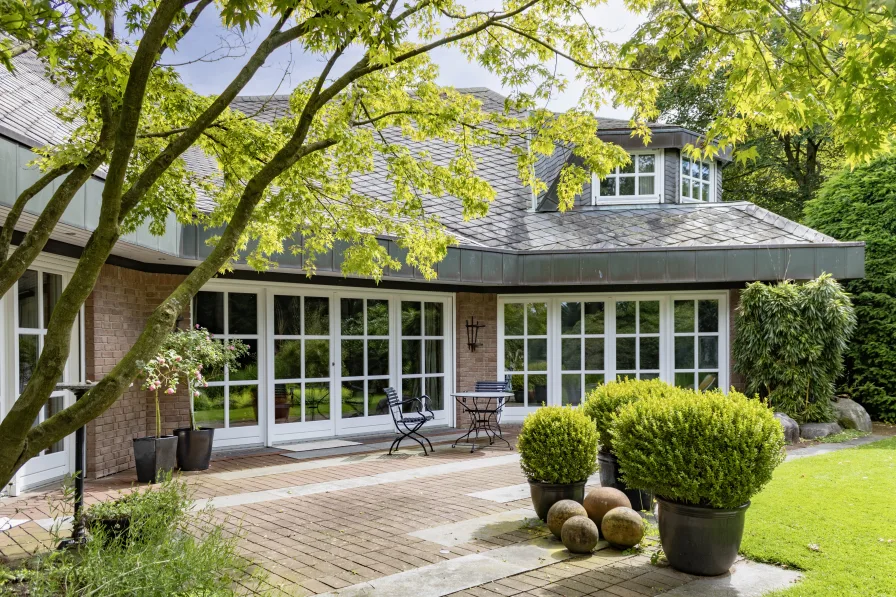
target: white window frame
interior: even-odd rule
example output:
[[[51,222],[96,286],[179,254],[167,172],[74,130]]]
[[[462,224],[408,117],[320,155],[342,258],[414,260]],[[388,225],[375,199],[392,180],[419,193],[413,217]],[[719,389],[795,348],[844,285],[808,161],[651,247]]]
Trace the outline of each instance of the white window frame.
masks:
[[[649,204],[662,203],[664,194],[664,149],[638,150],[628,152],[635,164],[635,172],[627,174],[620,173],[620,168],[616,168],[614,172],[607,176],[616,179],[617,191],[620,177],[626,177],[631,176],[635,178],[636,190],[637,194],[637,156],[652,155],[655,159],[654,184],[654,193],[649,195],[624,195],[604,196],[600,194],[600,186],[601,180],[596,173],[592,173],[592,205],[637,204]]]
[[[676,192],[677,192],[682,203],[707,203],[716,201],[716,165],[714,160],[695,160],[682,153],[680,157],[679,168],[679,187]],[[708,183],[709,189],[709,198],[704,200],[685,196],[682,192],[682,186],[687,179],[692,195],[693,193],[693,182]],[[696,178],[689,174],[684,174],[684,165],[686,161],[690,164],[696,163],[701,166],[705,165],[709,165],[709,180],[706,181],[701,178]]]

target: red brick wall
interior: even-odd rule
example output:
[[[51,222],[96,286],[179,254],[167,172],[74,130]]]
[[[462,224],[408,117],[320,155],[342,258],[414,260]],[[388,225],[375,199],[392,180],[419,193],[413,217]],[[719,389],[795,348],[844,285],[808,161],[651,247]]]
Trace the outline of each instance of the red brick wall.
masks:
[[[461,292],[456,294],[456,378],[455,383],[457,391],[473,391],[476,380],[497,380],[497,295]],[[473,317],[486,327],[479,329],[478,341],[481,345],[474,352],[469,349],[465,322]],[[458,409],[456,421],[460,427],[466,426],[466,422]]]
[[[743,377],[735,372],[734,368],[733,347],[735,332],[735,326],[736,310],[739,305],[741,290],[738,289],[728,290],[729,318],[729,359],[730,385],[739,391],[743,391],[745,385],[745,381]]]
[[[87,379],[99,380],[119,361],[135,342],[151,312],[184,277],[179,275],[146,273],[105,264],[94,290],[85,305],[85,353]],[[128,391],[102,415],[87,426],[87,475],[94,478],[125,470],[134,466],[132,446],[132,438],[153,434],[155,417],[153,400],[149,392],[138,389],[139,382],[135,382],[134,387]],[[163,432],[170,433],[173,428],[187,425],[189,421],[189,402],[185,392],[165,397],[162,404]]]

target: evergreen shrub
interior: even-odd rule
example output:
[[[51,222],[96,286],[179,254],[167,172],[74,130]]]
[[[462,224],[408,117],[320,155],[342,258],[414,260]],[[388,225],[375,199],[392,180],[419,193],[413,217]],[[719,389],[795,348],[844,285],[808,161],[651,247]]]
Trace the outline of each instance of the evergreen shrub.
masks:
[[[580,409],[560,406],[545,406],[528,415],[523,422],[518,439],[521,466],[529,481],[558,484],[574,483],[585,480],[596,470],[597,434],[594,423]]]

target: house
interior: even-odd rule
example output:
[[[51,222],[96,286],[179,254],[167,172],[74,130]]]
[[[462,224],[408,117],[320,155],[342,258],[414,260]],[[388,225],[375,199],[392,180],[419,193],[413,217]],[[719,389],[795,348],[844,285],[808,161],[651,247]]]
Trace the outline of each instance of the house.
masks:
[[[632,164],[590,184],[570,212],[558,213],[552,186],[539,197],[520,184],[511,148],[479,149],[480,171],[498,192],[486,218],[465,223],[453,197],[429,198],[426,204],[460,240],[438,267],[438,279],[428,282],[409,268],[387,274],[380,283],[340,275],[341,248],[319,258],[314,278],[306,277],[300,258],[286,254],[277,269],[260,274],[244,266],[210,281],[195,298],[190,318],[222,338],[243,340],[252,350],[240,369],[211,382],[194,404],[199,424],[216,427],[216,449],[269,445],[315,438],[390,431],[392,423],[384,404],[384,387],[395,386],[407,397],[427,393],[438,425],[464,426],[450,394],[472,388],[474,381],[510,378],[514,394],[505,411],[505,421],[518,421],[542,404],[578,404],[590,387],[618,377],[658,378],[687,387],[727,388],[734,383],[730,353],[733,314],[741,287],[754,280],[808,279],[828,271],[841,280],[864,276],[864,244],[842,243],[749,203],[722,203],[722,183],[727,156],[714,161],[690,161],[680,150],[699,135],[674,125],[653,124],[651,144],[632,139],[627,122],[603,118],[600,136],[631,151]],[[217,232],[172,220],[164,236],[153,236],[146,226],[119,241],[76,325],[65,380],[100,379],[132,344],[151,310],[210,250],[205,241]],[[99,215],[102,171],[76,195],[41,256],[0,303],[0,416],[8,409],[27,380],[38,353],[50,309],[64,287]],[[26,164],[34,158],[33,148],[60,141],[71,128],[53,114],[67,95],[44,78],[40,63],[29,53],[18,58],[16,75],[0,70],[0,212],[5,214],[15,197],[38,177]],[[88,475],[100,478],[133,465],[131,439],[151,433],[155,420],[148,393],[133,388],[88,428]],[[54,479],[72,470],[72,442],[67,438],[27,464],[15,480],[15,491]],[[287,108],[287,98],[241,97],[233,107],[266,119]],[[191,404],[185,394],[163,398],[164,429],[188,425]],[[560,152],[538,164],[539,174],[551,182],[568,156]],[[382,171],[359,176],[355,184],[373,194],[384,187]],[[35,197],[18,225],[27,231],[50,191]],[[492,109],[501,109],[503,98],[492,90],[466,89]],[[53,396],[41,416],[45,418],[74,398],[63,392]],[[435,142],[426,147],[435,156],[450,154],[450,147]],[[380,239],[400,259],[403,251],[389,238]]]

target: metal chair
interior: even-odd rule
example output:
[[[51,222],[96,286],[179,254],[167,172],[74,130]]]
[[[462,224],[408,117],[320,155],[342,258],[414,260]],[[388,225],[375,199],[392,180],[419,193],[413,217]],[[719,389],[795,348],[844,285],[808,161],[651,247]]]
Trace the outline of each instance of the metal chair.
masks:
[[[500,421],[507,398],[502,397],[496,401],[496,405],[493,411],[489,413],[489,418],[494,421],[494,429],[489,425],[486,426],[486,436],[490,430],[493,436],[490,439],[490,444],[494,444],[494,439],[499,439],[511,447],[508,441],[503,438],[503,433],[500,425]],[[511,383],[509,379],[504,381],[479,381],[475,382],[475,391],[480,392],[511,392]]]
[[[424,454],[429,455],[421,438],[429,445],[430,451],[434,451],[432,444],[426,437],[419,433],[424,424],[434,419],[432,411],[426,408],[426,402],[429,398],[425,394],[419,397],[401,400],[395,388],[387,387],[385,391],[388,401],[390,411],[397,431],[403,435],[392,442],[388,454],[390,455],[397,449],[403,439],[410,438],[417,442],[424,449]],[[404,405],[416,405],[411,413],[404,412]]]

